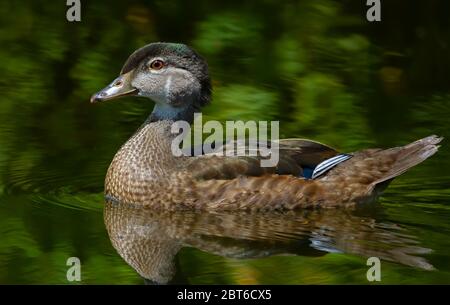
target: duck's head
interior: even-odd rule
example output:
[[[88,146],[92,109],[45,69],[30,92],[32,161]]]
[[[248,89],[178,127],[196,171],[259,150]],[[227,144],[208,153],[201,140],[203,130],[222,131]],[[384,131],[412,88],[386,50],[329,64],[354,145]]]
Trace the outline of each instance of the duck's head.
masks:
[[[211,85],[206,61],[196,52],[185,44],[171,43],[152,43],[137,50],[127,59],[118,77],[106,87],[91,97],[91,103],[114,99],[119,97],[132,95],[150,98],[155,102],[155,107],[150,118],[152,121],[168,119],[173,120],[183,120],[192,121],[193,114],[210,101],[211,95]]]

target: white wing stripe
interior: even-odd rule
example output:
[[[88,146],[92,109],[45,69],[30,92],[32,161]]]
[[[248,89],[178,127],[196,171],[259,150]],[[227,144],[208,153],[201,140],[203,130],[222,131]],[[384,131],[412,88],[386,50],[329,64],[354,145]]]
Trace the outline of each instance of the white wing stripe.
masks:
[[[312,175],[312,179],[314,179],[323,174],[329,170],[342,162],[343,162],[351,158],[352,156],[348,154],[340,154],[324,161],[317,165],[317,166],[314,170]]]
[[[343,156],[339,156],[334,158],[326,160],[318,165],[315,170],[317,171],[321,171],[330,167],[332,167],[337,164],[348,159],[348,158]]]

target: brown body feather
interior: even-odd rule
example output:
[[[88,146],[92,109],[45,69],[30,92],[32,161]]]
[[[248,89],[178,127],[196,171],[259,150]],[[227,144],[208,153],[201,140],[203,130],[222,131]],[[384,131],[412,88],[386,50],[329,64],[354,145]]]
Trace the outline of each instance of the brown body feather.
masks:
[[[441,138],[431,136],[404,146],[384,150],[380,149],[369,149],[353,153],[353,157],[337,166],[318,179],[309,180],[298,177],[303,165],[316,165],[322,161],[337,154],[335,150],[319,143],[310,141],[293,139],[280,141],[280,164],[275,168],[261,168],[258,157],[223,157],[212,155],[192,157],[174,157],[171,151],[171,143],[173,136],[170,131],[171,121],[159,121],[146,124],[119,150],[111,164],[107,174],[105,185],[105,194],[110,198],[124,202],[171,210],[183,208],[204,209],[220,209],[273,210],[320,207],[352,206],[358,203],[372,201],[389,181],[434,154],[437,150]]]

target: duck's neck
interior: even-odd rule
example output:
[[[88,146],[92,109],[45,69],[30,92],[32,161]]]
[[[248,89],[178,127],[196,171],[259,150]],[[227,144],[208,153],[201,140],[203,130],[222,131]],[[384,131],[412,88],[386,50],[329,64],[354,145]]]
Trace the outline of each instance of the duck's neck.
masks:
[[[181,107],[175,107],[168,105],[164,103],[156,103],[154,108],[152,112],[146,122],[154,122],[166,120],[174,122],[177,121],[185,121],[191,124],[194,118],[194,114],[196,110],[193,106],[189,104],[189,105]]]

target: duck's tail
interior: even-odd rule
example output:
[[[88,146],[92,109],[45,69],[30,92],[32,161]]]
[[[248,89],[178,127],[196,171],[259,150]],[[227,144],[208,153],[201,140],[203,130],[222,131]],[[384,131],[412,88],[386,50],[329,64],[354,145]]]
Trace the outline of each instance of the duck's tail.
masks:
[[[405,172],[409,169],[417,165],[436,153],[438,151],[439,145],[443,138],[435,135],[434,134],[401,147],[397,147],[381,151],[381,153],[388,155],[392,155],[395,159],[389,170],[371,184],[372,188],[384,182],[389,181]]]
[[[322,178],[318,179],[323,185],[338,191],[340,198],[345,198],[344,200],[359,202],[369,202],[374,200],[386,188],[390,181],[431,156],[436,153],[439,147],[438,144],[443,138],[432,135],[404,146],[385,149],[370,149],[352,153],[353,157],[347,161],[343,162],[337,166]]]

